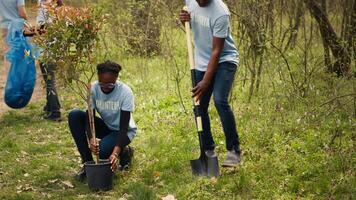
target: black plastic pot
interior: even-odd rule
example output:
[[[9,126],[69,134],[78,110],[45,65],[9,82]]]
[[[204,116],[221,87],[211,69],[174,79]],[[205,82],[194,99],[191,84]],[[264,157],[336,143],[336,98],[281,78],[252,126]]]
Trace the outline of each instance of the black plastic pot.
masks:
[[[96,165],[94,161],[89,161],[84,164],[87,178],[88,185],[90,190],[95,191],[107,191],[112,189],[113,183],[113,173],[111,169],[111,164],[109,160],[100,160],[98,164],[97,163]]]

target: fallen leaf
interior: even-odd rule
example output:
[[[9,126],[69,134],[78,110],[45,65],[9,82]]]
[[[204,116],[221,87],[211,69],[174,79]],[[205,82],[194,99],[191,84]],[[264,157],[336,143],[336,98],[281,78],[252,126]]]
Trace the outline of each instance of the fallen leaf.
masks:
[[[26,186],[20,185],[15,188],[19,191],[16,192],[19,193],[23,191],[34,191],[34,188],[28,184],[24,185]]]
[[[126,200],[130,198],[132,196],[126,193],[124,193],[124,195],[120,198],[118,199],[121,200]]]
[[[158,186],[162,187],[166,186],[165,185],[163,181],[159,181],[161,182],[157,183]]]
[[[21,153],[23,155],[27,156],[29,154],[27,152],[22,150]]]
[[[52,179],[54,180],[49,180],[48,182],[53,184],[54,183],[58,182],[58,179]]]
[[[214,185],[218,184],[217,183],[217,178],[216,177],[212,177],[210,180],[210,182]]]
[[[73,184],[69,181],[61,181],[62,184],[67,188],[74,188]]]
[[[172,195],[168,195],[165,197],[160,198],[163,200],[176,200],[174,196]]]
[[[46,192],[41,192],[41,195],[47,198],[51,198],[52,197],[51,194],[45,193]]]
[[[155,173],[153,174],[155,178],[159,178],[161,175],[159,171],[155,171],[157,172],[153,172]]]

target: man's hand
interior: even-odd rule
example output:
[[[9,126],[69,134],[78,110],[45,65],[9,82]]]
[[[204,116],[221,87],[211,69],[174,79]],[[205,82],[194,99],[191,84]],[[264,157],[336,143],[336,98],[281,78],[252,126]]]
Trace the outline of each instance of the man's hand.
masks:
[[[190,15],[191,14],[184,10],[181,10],[180,15],[180,20],[184,26],[185,21],[186,22],[190,22],[191,18]]]
[[[97,143],[96,139],[92,139],[94,138],[90,139],[90,149],[93,154],[98,155],[99,155],[99,145]]]
[[[111,165],[111,169],[113,172],[117,170],[118,156],[116,153],[112,153],[109,158]]]
[[[202,80],[192,89],[192,93],[193,93],[192,97],[194,97],[198,100],[202,99],[201,98],[208,89],[210,84],[210,81],[209,81],[202,79],[204,80]]]

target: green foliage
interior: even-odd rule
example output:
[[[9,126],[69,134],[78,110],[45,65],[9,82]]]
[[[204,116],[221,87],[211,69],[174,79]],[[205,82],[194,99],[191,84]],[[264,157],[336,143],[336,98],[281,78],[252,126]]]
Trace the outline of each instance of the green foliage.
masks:
[[[66,6],[56,8],[49,5],[45,8],[49,11],[49,16],[48,16],[50,23],[46,25],[46,33],[35,38],[35,42],[43,52],[41,58],[42,62],[52,63],[56,63],[57,67],[58,77],[66,83],[76,82],[79,87],[78,88],[77,93],[86,100],[88,85],[96,73],[95,67],[96,51],[99,41],[99,32],[104,22],[104,17],[99,9],[87,8],[77,8]]]
[[[100,2],[99,6],[103,7],[105,13],[110,13],[110,18],[108,19],[110,31],[116,33],[114,38],[121,44],[121,48],[125,49],[127,53],[140,56],[153,56],[161,53],[160,41],[160,36],[161,26],[159,1],[135,0],[124,1],[119,3],[114,1],[106,0]]]

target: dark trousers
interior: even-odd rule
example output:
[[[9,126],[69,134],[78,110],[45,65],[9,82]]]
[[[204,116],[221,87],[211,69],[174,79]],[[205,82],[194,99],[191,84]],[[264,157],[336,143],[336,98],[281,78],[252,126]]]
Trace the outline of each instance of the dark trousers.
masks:
[[[233,149],[240,153],[240,148],[239,139],[237,131],[235,118],[228,101],[228,98],[233,84],[237,66],[232,63],[227,62],[219,64],[216,72],[214,78],[205,94],[201,97],[200,104],[200,111],[202,116],[203,134],[203,148],[206,150],[213,150],[215,147],[215,143],[212,136],[210,124],[210,119],[208,111],[209,104],[212,94],[214,98],[214,103],[219,115],[222,125],[223,129],[226,139],[226,147],[229,151]],[[205,72],[195,70],[195,76],[197,83],[203,79]]]
[[[59,101],[58,95],[56,90],[55,77],[55,71],[56,65],[52,63],[47,64],[43,63],[40,63],[40,67],[45,84],[46,88],[46,104],[44,108],[44,111],[51,115],[60,115],[60,109],[61,107]]]
[[[87,136],[88,124],[88,120],[87,113],[83,111],[75,109],[70,112],[68,116],[68,121],[70,130],[82,159],[83,163],[89,161],[93,160],[91,152],[89,148]],[[119,131],[110,130],[101,118],[95,116],[95,123],[96,137],[100,139],[99,146],[99,159],[108,159],[110,156],[116,144],[119,132]]]

